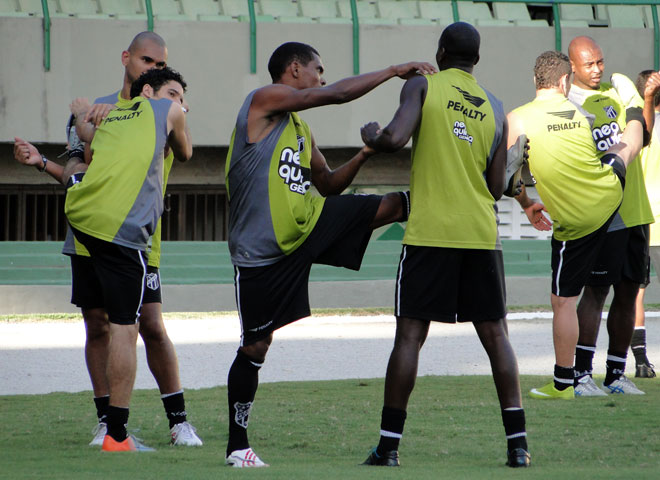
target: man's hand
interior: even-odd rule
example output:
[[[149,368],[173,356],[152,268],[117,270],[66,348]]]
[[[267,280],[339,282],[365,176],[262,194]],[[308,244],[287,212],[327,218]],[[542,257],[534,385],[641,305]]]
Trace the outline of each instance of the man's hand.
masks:
[[[364,143],[368,146],[372,148],[374,144],[375,140],[382,131],[382,130],[378,122],[371,122],[364,125],[361,129],[361,136]]]
[[[540,231],[552,231],[552,223],[542,212],[546,210],[543,204],[536,202],[523,209],[524,210],[532,226],[536,229]]]
[[[86,115],[90,108],[90,104],[87,98],[82,97],[78,97],[73,100],[70,105],[70,109],[72,114],[77,118],[81,118]]]
[[[408,62],[408,63],[396,65],[394,67],[396,76],[404,79],[408,79],[418,74],[423,75],[436,73],[438,69],[431,64],[427,62]]]
[[[98,127],[101,123],[107,116],[109,112],[117,108],[115,104],[93,104],[88,110],[84,117],[83,121],[91,123],[95,126]]]
[[[29,166],[33,166],[41,168],[43,164],[43,161],[40,153],[32,144],[16,136],[13,150],[15,159],[20,163]]]
[[[660,73],[654,71],[648,78],[645,86],[644,95],[645,99],[649,98],[653,99],[657,95],[660,90]]]

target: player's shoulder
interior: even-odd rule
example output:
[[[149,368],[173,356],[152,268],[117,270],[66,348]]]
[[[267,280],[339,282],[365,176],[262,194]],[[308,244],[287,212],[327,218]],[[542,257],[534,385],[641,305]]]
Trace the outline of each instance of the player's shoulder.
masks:
[[[116,92],[103,96],[99,97],[94,100],[94,104],[117,104],[121,99],[119,95],[120,91],[116,91]]]

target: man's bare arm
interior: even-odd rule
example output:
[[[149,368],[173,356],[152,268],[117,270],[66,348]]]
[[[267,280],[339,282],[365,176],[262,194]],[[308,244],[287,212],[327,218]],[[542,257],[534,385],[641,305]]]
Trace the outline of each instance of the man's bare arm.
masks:
[[[368,147],[364,147],[350,160],[334,170],[330,169],[323,155],[318,148],[313,137],[312,139],[311,178],[313,184],[322,196],[335,195],[339,195],[351,184],[361,167],[369,157],[375,154],[375,151]]]
[[[167,118],[168,128],[168,144],[172,150],[175,158],[183,163],[192,157],[192,142],[190,132],[187,125],[185,113],[183,112],[180,104],[173,102],[170,107]]]
[[[362,138],[365,144],[377,151],[390,152],[398,151],[406,145],[420,122],[422,107],[424,102],[428,84],[425,77],[418,76],[410,79],[404,84],[400,96],[400,104],[393,118],[383,130],[376,122],[367,123],[361,130]]]

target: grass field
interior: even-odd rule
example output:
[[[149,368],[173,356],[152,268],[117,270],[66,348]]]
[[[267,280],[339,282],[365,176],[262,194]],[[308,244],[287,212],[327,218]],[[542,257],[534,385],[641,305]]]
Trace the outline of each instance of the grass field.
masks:
[[[107,454],[87,445],[96,419],[90,393],[0,396],[0,479],[215,479],[234,478],[291,479],[483,479],[518,478],[541,479],[660,479],[660,380],[639,378],[636,384],[648,393],[644,396],[593,398],[570,401],[542,401],[525,399],[532,468],[515,471],[504,466],[506,447],[497,400],[491,378],[482,376],[420,377],[407,412],[409,417],[400,450],[402,467],[397,469],[358,466],[378,439],[383,379],[263,384],[260,388],[251,418],[251,444],[270,468],[245,471],[223,466],[226,437],[226,388],[186,390],[188,417],[206,444],[200,448],[174,448],[167,445],[168,425],[156,390],[135,391],[128,428],[158,451],[151,453]],[[549,381],[545,377],[522,376],[523,392]]]

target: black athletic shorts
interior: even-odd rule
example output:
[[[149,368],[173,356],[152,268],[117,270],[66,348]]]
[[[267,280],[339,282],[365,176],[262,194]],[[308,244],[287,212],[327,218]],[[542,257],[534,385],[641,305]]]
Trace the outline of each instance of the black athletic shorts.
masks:
[[[506,315],[506,292],[502,254],[501,250],[464,249],[403,245],[396,279],[395,296],[395,316],[448,323],[463,322],[475,322],[503,319]]]
[[[249,345],[268,337],[276,329],[310,315],[308,292],[309,273],[313,263],[329,265],[359,270],[372,231],[370,227],[383,197],[375,195],[340,195],[328,197],[316,225],[303,244],[291,254],[273,264],[259,267],[235,267],[235,290],[242,330],[241,346]]]
[[[145,252],[101,240],[79,231],[72,227],[73,232],[77,240],[86,247],[90,254],[91,263],[97,279],[100,290],[95,293],[103,298],[104,307],[111,323],[126,325],[134,324],[138,321],[139,313],[143,300],[147,260]]]
[[[79,255],[70,255],[72,275],[72,284],[71,303],[82,309],[104,308],[104,303],[102,287],[97,277],[90,257]],[[147,274],[145,278],[143,304],[154,303],[162,303],[162,297],[159,270],[157,267],[147,266]]]
[[[622,229],[607,233],[605,241],[588,280],[586,284],[590,286],[606,286],[616,284],[624,278],[638,284],[644,284],[648,276],[649,238],[649,225],[640,225],[634,227]]]
[[[554,295],[564,297],[573,297],[579,295],[587,282],[608,234],[607,230],[616,212],[599,229],[579,239],[564,241],[556,240],[553,235],[551,242],[552,254],[551,260],[552,276],[551,290]]]

